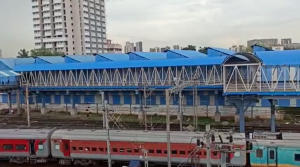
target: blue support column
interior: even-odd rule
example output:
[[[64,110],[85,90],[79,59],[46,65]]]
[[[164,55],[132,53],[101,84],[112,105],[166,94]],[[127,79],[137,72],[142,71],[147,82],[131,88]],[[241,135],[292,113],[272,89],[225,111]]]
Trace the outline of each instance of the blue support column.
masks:
[[[12,96],[10,91],[8,94],[8,102],[9,110],[9,114],[13,114],[12,103]]]
[[[239,108],[238,106],[239,110],[239,120],[240,128],[239,126],[240,130],[240,133],[245,133],[245,116],[244,111],[245,113],[244,106],[244,100],[242,99]]]

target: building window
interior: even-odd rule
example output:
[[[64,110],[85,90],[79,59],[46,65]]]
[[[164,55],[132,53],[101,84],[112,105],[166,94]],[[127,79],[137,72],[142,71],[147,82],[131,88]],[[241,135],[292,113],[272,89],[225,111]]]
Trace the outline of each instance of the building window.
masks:
[[[295,154],[295,161],[300,162],[300,154]]]
[[[261,149],[257,149],[256,152],[256,157],[258,158],[262,158],[263,156],[263,150]]]

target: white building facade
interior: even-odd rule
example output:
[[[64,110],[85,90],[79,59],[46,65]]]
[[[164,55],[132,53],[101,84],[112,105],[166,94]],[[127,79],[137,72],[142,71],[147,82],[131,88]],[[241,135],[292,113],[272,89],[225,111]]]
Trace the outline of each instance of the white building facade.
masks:
[[[106,49],[106,31],[105,8],[104,0],[32,0],[33,23],[34,31],[35,46],[37,49],[42,48],[50,49],[54,51],[62,52],[69,55],[80,54],[91,54],[104,53]]]

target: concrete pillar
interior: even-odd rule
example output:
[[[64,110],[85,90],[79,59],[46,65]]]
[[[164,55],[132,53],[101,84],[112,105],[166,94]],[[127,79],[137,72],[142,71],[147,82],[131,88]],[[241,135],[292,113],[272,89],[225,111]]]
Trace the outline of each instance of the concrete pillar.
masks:
[[[218,99],[215,99],[216,110],[215,115],[215,122],[220,122],[221,120],[221,114],[219,110],[219,103]],[[215,95],[218,96],[218,94]]]
[[[21,103],[20,94],[20,90],[17,90],[16,93],[17,93],[16,96],[17,110],[17,113],[20,114],[21,112]]]
[[[240,106],[238,107],[239,109],[239,120],[240,118],[239,122],[241,123],[239,123],[240,133],[245,133],[245,115],[244,111],[245,113],[244,106],[244,100],[241,100]]]
[[[71,116],[73,116],[77,115],[76,105],[75,102],[74,98],[74,94],[73,93],[70,97],[71,104],[72,106],[70,112]]]
[[[11,92],[9,92],[8,95],[8,102],[9,110],[9,114],[13,114],[12,102],[12,98],[11,95],[12,97]]]
[[[271,132],[274,133],[276,132],[276,117],[275,113],[276,109],[275,104],[276,104],[276,100],[272,99],[269,99],[269,101],[271,105],[271,122],[270,124],[271,128]]]
[[[44,115],[46,114],[46,104],[45,100],[46,96],[44,95],[42,95],[42,101],[41,114]]]

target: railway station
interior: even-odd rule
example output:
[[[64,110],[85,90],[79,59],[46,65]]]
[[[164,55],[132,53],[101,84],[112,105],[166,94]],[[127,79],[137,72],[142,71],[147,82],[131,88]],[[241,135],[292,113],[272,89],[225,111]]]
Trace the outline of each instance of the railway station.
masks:
[[[206,53],[202,53],[195,51],[171,50],[161,53],[134,52],[126,54],[105,54],[89,56],[77,56],[0,59],[1,77],[1,91],[0,102],[11,111],[25,103],[25,88],[29,88],[29,103],[33,106],[38,106],[42,113],[49,111],[67,111],[72,115],[87,111],[86,106],[88,106],[88,112],[98,112],[100,106],[106,103],[116,112],[127,113],[165,114],[166,97],[165,90],[170,89],[174,90],[170,97],[170,109],[172,115],[209,115],[215,118],[228,115],[236,115],[240,123],[240,132],[244,132],[245,118],[250,114],[259,115],[272,118],[272,131],[276,132],[275,125],[276,113],[275,106],[288,107],[300,107],[299,89],[300,85],[299,61],[300,50],[274,51],[263,50],[263,47],[253,46],[253,53],[238,53],[225,49],[209,47]]]
[[[8,156],[10,162],[19,164],[28,163],[28,156],[31,163],[48,163],[50,154],[59,165],[78,165],[83,166],[94,165],[101,161],[105,161],[109,167],[113,161],[129,162],[128,166],[141,166],[141,161],[146,167],[149,163],[174,165],[178,167],[191,166],[263,166],[300,165],[300,151],[297,152],[299,133],[276,132],[276,119],[280,114],[275,110],[279,107],[300,107],[300,65],[300,50],[273,51],[266,50],[262,47],[255,45],[252,53],[238,53],[225,49],[209,47],[204,54],[196,51],[176,50],[170,50],[160,53],[133,52],[125,54],[105,54],[85,56],[63,56],[27,58],[0,59],[0,95],[1,109],[7,109],[12,114],[25,106],[28,114],[31,108],[38,108],[42,115],[46,115],[50,111],[54,112],[63,111],[69,113],[69,117],[88,112],[101,113],[106,118],[103,122],[103,130],[85,129],[2,129],[0,137],[0,155]],[[107,106],[115,113],[122,114],[136,114],[142,117],[155,114],[160,115],[167,115],[167,131],[157,131],[109,130]],[[230,115],[237,118],[240,130],[231,132],[220,132],[209,129],[205,132],[191,131],[170,131],[170,115],[177,116],[182,126],[184,116],[190,116],[195,117],[208,116],[218,120],[222,117]],[[247,137],[245,131],[245,122],[250,113],[270,119],[270,132],[254,133]],[[15,144],[9,144],[12,137]],[[284,153],[289,158],[282,158]]]

